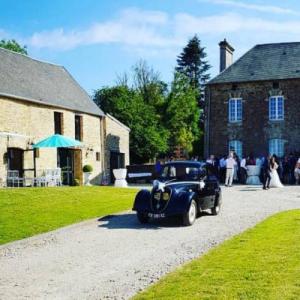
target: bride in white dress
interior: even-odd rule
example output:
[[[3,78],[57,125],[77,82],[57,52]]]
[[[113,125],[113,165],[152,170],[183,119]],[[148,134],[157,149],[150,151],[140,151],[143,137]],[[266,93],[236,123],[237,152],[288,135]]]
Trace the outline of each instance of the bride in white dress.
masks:
[[[278,165],[275,160],[275,157],[273,156],[271,157],[270,166],[270,177],[271,175],[270,187],[280,188],[284,187],[283,186],[281,182],[277,171],[278,167]]]

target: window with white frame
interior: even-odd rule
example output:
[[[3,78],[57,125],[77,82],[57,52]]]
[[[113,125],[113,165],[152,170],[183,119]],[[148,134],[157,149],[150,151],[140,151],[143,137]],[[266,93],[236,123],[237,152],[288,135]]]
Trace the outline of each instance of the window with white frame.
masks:
[[[232,151],[236,153],[239,158],[243,157],[242,156],[242,142],[238,140],[233,140],[229,141],[229,151]]]
[[[242,121],[242,99],[240,98],[232,98],[230,99],[229,100],[229,122],[237,122]]]
[[[271,96],[269,99],[269,119],[272,120],[284,120],[284,97],[282,96]]]
[[[284,140],[280,139],[270,139],[269,142],[269,152],[272,156],[274,154],[278,156],[279,157],[283,157],[284,155]]]

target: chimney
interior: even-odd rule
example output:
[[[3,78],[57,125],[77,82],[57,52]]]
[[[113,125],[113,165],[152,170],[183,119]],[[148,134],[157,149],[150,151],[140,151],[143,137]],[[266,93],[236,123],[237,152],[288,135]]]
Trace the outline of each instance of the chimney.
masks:
[[[221,72],[231,65],[233,62],[233,55],[234,49],[225,39],[219,43],[220,49],[220,72]]]

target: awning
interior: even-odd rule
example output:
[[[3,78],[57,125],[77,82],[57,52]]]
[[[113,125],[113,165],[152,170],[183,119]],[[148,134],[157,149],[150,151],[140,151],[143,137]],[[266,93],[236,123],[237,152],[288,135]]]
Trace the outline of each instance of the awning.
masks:
[[[79,141],[69,137],[64,136],[59,134],[55,134],[45,139],[40,141],[33,145],[33,147],[34,149],[39,148],[56,148],[63,147],[61,148],[75,147],[79,147],[84,145]]]

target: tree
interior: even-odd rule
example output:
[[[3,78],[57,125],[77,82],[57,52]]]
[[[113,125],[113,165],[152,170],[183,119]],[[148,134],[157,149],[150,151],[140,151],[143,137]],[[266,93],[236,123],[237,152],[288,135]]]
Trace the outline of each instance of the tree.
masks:
[[[135,89],[139,91],[143,98],[145,103],[149,104],[155,108],[159,112],[161,112],[161,108],[165,105],[165,97],[168,91],[168,87],[166,83],[160,80],[160,76],[158,72],[154,71],[153,68],[149,67],[145,60],[140,60],[133,68],[133,84]]]
[[[203,153],[204,143],[203,139],[204,123],[204,119],[205,117],[203,112],[205,103],[204,102],[204,91],[205,85],[211,76],[208,72],[211,67],[208,63],[206,59],[207,55],[204,47],[201,47],[201,42],[196,34],[192,39],[189,40],[187,45],[183,49],[182,53],[178,57],[177,61],[178,65],[176,68],[177,71],[187,76],[188,77],[193,88],[197,89],[197,98],[198,104],[200,108],[200,113],[198,123],[199,128],[201,135],[196,137],[193,142],[195,154],[199,154]]]
[[[187,45],[183,49],[182,53],[178,56],[177,61],[178,65],[175,70],[187,76],[190,80],[191,85],[196,89],[199,89],[201,96],[203,95],[203,91],[204,85],[209,79],[211,75],[207,72],[211,67],[205,59],[207,55],[204,47],[201,47],[201,42],[196,34],[192,39],[189,40]]]
[[[4,48],[12,51],[27,55],[27,46],[22,46],[17,42],[14,39],[10,40],[6,40],[2,39],[0,42],[0,48]]]
[[[168,132],[159,121],[160,119],[157,115],[154,107],[145,102],[140,92],[132,88],[123,85],[110,88],[103,88],[96,91],[94,96],[94,100],[97,105],[107,113],[111,114],[131,129],[130,136],[130,153],[132,162],[137,163],[143,163],[155,158],[160,153],[166,153],[168,146]]]
[[[175,71],[170,93],[168,97],[166,114],[165,118],[166,126],[172,134],[170,137],[169,142],[170,148],[173,149],[177,146],[182,147],[187,154],[193,151],[193,143],[200,134],[199,126],[199,120],[200,110],[197,103],[197,90],[191,86],[188,76]]]

